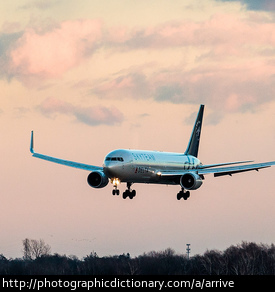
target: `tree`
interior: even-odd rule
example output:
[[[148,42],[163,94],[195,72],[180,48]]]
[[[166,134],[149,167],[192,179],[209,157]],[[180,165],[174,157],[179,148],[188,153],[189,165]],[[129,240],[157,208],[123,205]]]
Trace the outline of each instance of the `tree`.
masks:
[[[51,250],[51,247],[47,244],[42,239],[38,240],[30,239],[27,238],[23,240],[23,258],[26,260],[33,260],[37,258],[42,256],[49,255]]]

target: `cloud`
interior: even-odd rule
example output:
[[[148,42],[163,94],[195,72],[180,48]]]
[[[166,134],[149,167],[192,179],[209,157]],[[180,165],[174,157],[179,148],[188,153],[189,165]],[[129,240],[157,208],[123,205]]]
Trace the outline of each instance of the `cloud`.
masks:
[[[39,111],[46,116],[50,118],[54,117],[58,114],[62,114],[74,116],[78,122],[80,122],[90,126],[106,125],[110,125],[110,126],[122,123],[124,119],[123,115],[117,108],[113,107],[110,108],[102,106],[85,107],[75,106],[73,104],[53,98],[46,98],[38,107]]]
[[[247,45],[256,46],[263,44],[273,46],[275,41],[274,36],[274,24],[264,16],[258,15],[258,19],[255,19],[255,14],[246,13],[246,17],[236,14],[220,14],[213,15],[208,19],[202,21],[186,20],[182,20],[166,22],[150,27],[132,29],[127,27],[116,29],[112,28],[107,30],[106,37],[104,41],[109,47],[116,50],[121,49],[121,51],[131,50],[152,49],[167,49],[185,47],[209,48],[214,49],[216,53],[222,53],[226,52],[232,54],[237,53]]]
[[[123,115],[118,109],[113,107],[109,108],[101,106],[94,106],[96,107],[81,108],[77,108],[74,112],[74,114],[78,121],[79,121],[86,124],[91,126],[106,125],[113,125],[122,123],[124,119]]]
[[[117,77],[113,79],[105,80],[101,82],[97,85],[92,88],[91,93],[95,94],[101,98],[119,99],[130,98],[139,99],[150,98],[150,92],[149,83],[147,79],[146,75],[139,71],[134,71],[131,68],[132,72],[121,74]]]
[[[10,58],[9,52],[12,50],[14,43],[22,36],[23,32],[14,32],[12,33],[4,33],[0,34],[0,68],[1,68],[0,72],[0,76],[3,77],[7,77],[8,79],[11,77]]]
[[[133,28],[126,25],[118,27],[108,27],[98,20],[85,20],[65,21],[54,27],[49,27],[42,32],[31,28],[17,34],[8,34],[0,37],[0,50],[3,43],[0,53],[0,61],[4,69],[4,75],[15,77],[25,83],[36,78],[41,81],[53,78],[59,78],[68,71],[78,66],[93,55],[94,51],[112,56],[116,63],[122,63],[121,71],[109,73],[106,69],[106,78],[92,81],[86,76],[90,93],[102,99],[120,99],[124,98],[139,99],[152,99],[157,102],[186,103],[203,103],[212,105],[217,108],[224,108],[230,111],[246,110],[272,99],[274,95],[275,58],[275,38],[274,21],[259,13],[256,18],[254,12],[247,12],[243,14],[216,14],[207,19],[199,21],[189,20],[170,21],[147,27]],[[78,111],[66,108],[73,105],[63,105],[59,107],[59,113],[63,111],[71,113],[79,120],[91,124],[95,123],[84,109]],[[135,65],[125,69],[126,60],[132,56],[135,60]],[[181,59],[169,61],[170,56],[174,56],[174,51]],[[157,52],[156,58],[152,52]],[[123,58],[126,51],[127,57]],[[153,56],[149,61],[148,56]]]
[[[180,64],[161,68],[156,64],[152,74],[144,73],[147,69],[142,70],[141,65],[136,72],[131,67],[128,73],[124,71],[117,76],[94,87],[93,93],[105,98],[131,97],[135,98],[152,98],[158,102],[171,102],[176,104],[185,103],[202,103],[209,104],[216,108],[222,108],[228,111],[240,111],[251,110],[258,105],[274,99],[275,90],[274,86],[275,66],[274,56],[275,36],[274,23],[269,20],[259,17],[255,19],[255,14],[247,14],[246,17],[230,14],[216,14],[207,20],[196,22],[190,20],[164,23],[157,26],[133,32],[127,32],[120,30],[120,43],[122,50],[149,49],[163,52],[163,56],[167,58],[173,53],[172,49],[176,51],[185,48],[196,49],[197,55],[190,69],[185,66],[188,61],[188,54],[183,54],[184,60]],[[170,49],[166,56],[166,49]]]
[[[186,96],[187,98],[187,92],[185,95],[184,91],[184,87],[180,86],[180,84],[170,84],[172,85],[167,85],[161,86],[156,89],[155,100],[159,102],[167,101],[171,101],[173,103],[182,103],[185,99]]]
[[[60,26],[51,29],[51,30],[41,33],[32,28],[26,29],[21,37],[16,42],[13,49],[10,53],[10,68],[13,74],[20,79],[22,79],[34,76],[42,78],[55,78],[60,76],[72,68],[80,64],[86,57],[91,55],[95,50],[97,41],[101,38],[102,32],[102,26],[100,21],[96,20],[80,20],[76,21],[66,21],[61,23]]]
[[[62,2],[61,0],[34,0],[36,1],[31,1],[28,3],[19,7],[20,9],[24,9],[24,10],[28,9],[32,9],[34,8],[40,10],[50,9]]]
[[[247,48],[239,46],[249,46],[250,50],[260,45],[271,46],[272,48],[275,44],[274,31],[274,24],[268,20],[264,19],[255,20],[253,15],[247,14],[247,18],[232,14],[216,14],[206,20],[198,22],[190,20],[177,21],[160,24],[154,27],[145,29],[130,33],[127,40],[125,40],[124,45],[132,49],[144,47],[145,48],[161,49],[194,46],[200,48],[207,48],[212,50],[216,53],[227,53],[239,55],[239,49],[242,52]]]
[[[274,84],[275,80],[275,64],[264,59],[251,61],[249,59],[230,64],[230,61],[223,60],[220,62],[208,62],[200,64],[197,68],[186,70],[182,69],[177,66],[162,71],[160,70],[151,74],[146,75],[141,72],[140,68],[138,72],[124,73],[113,79],[105,81],[96,86],[92,89],[92,93],[101,98],[116,99],[130,98],[135,100],[142,99],[154,99],[156,102],[180,104],[186,103],[193,104],[205,103],[217,109],[223,109],[229,111],[242,111],[251,110],[258,105],[274,100],[275,90]]]
[[[271,11],[275,11],[275,5],[274,0],[219,0],[217,1],[226,2],[239,2],[245,5],[250,10]]]
[[[136,29],[127,26],[115,28],[111,27],[103,27],[103,23],[98,20],[87,20],[65,21],[56,26],[46,29],[42,32],[36,29],[28,28],[22,33],[20,39],[14,39],[12,49],[9,50],[10,70],[17,78],[22,79],[34,76],[41,78],[54,78],[59,77],[88,58],[98,49],[111,50],[115,53],[119,50],[123,52],[128,51],[146,49],[156,50],[175,49],[187,47],[192,47],[209,51],[203,57],[213,60],[215,55],[217,61],[219,57],[230,56],[239,57],[258,50],[261,45],[265,51],[273,49],[275,44],[274,23],[262,20],[256,21],[249,17],[245,19],[232,14],[215,14],[209,20],[199,21],[186,20],[166,22],[155,26]],[[128,78],[136,78],[141,77],[133,75]]]
[[[252,62],[228,67],[227,64],[222,63],[218,65],[208,66],[204,69],[198,68],[185,72],[174,74],[169,72],[160,77],[158,84],[160,84],[156,89],[154,99],[159,102],[171,102],[176,104],[185,103],[192,103],[197,104],[202,103],[209,104],[213,107],[218,108],[223,108],[229,111],[243,111],[254,106],[273,100],[275,93],[274,83],[275,75],[275,67],[264,62]]]

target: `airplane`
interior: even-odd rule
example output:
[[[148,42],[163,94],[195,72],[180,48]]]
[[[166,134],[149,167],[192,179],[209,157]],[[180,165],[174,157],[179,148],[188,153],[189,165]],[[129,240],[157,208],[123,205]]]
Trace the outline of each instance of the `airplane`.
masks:
[[[136,191],[130,188],[135,183],[175,185],[182,187],[177,195],[178,200],[182,199],[187,200],[190,196],[190,191],[200,188],[207,174],[214,174],[214,177],[229,175],[255,170],[257,171],[275,165],[275,161],[263,163],[252,164],[253,161],[243,161],[203,165],[198,158],[199,145],[202,127],[204,108],[203,103],[199,109],[190,139],[187,147],[184,153],[163,152],[157,151],[136,150],[120,149],[112,151],[106,156],[102,167],[70,161],[41,154],[34,152],[34,139],[33,130],[31,134],[30,151],[33,157],[68,166],[89,171],[91,171],[86,180],[90,186],[97,189],[106,187],[110,181],[113,186],[112,195],[120,195],[118,187],[119,183],[126,183],[127,187],[122,196],[124,200],[128,197],[132,200],[136,195]]]

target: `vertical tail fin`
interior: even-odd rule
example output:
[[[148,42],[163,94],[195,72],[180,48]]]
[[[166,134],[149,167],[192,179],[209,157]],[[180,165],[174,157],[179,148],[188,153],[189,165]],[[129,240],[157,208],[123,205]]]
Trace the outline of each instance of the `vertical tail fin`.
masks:
[[[201,105],[198,113],[196,121],[194,125],[194,126],[190,140],[186,150],[184,154],[189,155],[196,157],[198,156],[199,145],[201,132],[203,117],[204,109],[204,105]]]

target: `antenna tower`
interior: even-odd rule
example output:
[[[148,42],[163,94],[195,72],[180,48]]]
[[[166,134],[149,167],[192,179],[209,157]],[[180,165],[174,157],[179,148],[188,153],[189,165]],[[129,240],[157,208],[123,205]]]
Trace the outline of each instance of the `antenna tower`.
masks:
[[[191,250],[190,245],[192,244],[186,244],[187,248],[186,249],[187,257],[188,261],[190,257],[190,252]]]

